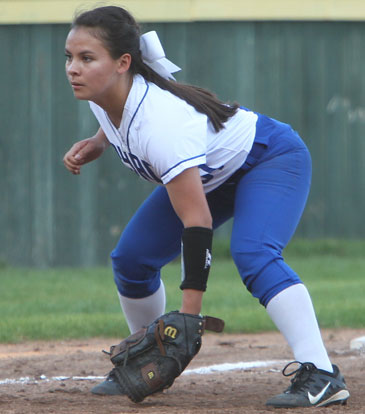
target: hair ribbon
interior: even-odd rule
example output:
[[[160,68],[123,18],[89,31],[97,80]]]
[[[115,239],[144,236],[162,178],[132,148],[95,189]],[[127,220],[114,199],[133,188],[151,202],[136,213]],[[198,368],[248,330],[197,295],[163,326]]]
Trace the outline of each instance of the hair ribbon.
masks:
[[[144,34],[140,37],[140,49],[142,56],[142,61],[162,77],[166,79],[171,79],[175,80],[172,74],[173,73],[181,70],[181,68],[176,65],[165,57],[165,53],[158,36],[156,31],[151,31]]]

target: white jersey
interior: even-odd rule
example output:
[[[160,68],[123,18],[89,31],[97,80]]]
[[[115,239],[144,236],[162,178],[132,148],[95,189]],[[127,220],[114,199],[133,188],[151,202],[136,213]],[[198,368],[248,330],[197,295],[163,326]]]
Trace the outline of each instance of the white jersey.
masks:
[[[197,112],[194,107],[167,91],[163,90],[153,83],[147,81],[140,75],[135,75],[124,109],[121,123],[119,128],[115,127],[104,110],[91,101],[90,106],[107,138],[114,147],[124,164],[143,178],[156,183],[166,184],[187,168],[199,167],[205,193],[209,192],[216,188],[229,178],[244,162],[253,144],[256,128],[257,115],[250,111],[240,110],[224,124],[225,128],[217,133],[206,115]]]

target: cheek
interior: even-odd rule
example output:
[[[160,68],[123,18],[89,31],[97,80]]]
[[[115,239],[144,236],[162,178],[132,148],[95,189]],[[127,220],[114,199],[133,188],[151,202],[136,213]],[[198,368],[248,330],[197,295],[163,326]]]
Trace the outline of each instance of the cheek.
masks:
[[[114,79],[115,71],[110,68],[104,65],[97,65],[99,66],[94,66],[89,72],[88,76],[90,80],[92,80],[93,85],[96,87],[102,87],[108,85]]]

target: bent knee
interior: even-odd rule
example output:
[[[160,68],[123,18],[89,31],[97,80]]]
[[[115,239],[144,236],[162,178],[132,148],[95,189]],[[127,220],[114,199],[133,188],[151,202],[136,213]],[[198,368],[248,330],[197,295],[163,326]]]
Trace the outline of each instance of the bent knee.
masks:
[[[131,298],[141,298],[153,295],[160,285],[160,270],[144,262],[142,255],[136,254],[127,251],[119,252],[113,251],[111,254],[113,273],[114,273],[114,280],[118,290],[121,295]]]
[[[248,281],[252,276],[260,274],[262,270],[275,260],[282,260],[281,252],[259,245],[255,246],[240,246],[239,248],[235,248],[231,247],[231,251],[232,257],[238,269],[242,279],[247,286]]]
[[[248,290],[254,297],[258,298],[262,305],[266,306],[270,299],[282,290],[294,284],[301,282],[299,276],[285,263],[280,251],[263,246],[249,247],[247,245],[246,249],[241,248],[237,249],[231,249],[232,256],[243,282]]]

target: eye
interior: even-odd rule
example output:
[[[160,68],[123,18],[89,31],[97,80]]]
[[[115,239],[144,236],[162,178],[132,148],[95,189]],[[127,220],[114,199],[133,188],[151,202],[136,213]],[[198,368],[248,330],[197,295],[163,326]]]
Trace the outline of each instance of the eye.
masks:
[[[72,56],[70,54],[66,53],[65,52],[66,61],[69,62],[72,60]]]
[[[83,56],[82,60],[87,63],[87,62],[91,62],[93,60],[90,56],[84,55],[86,56]]]

